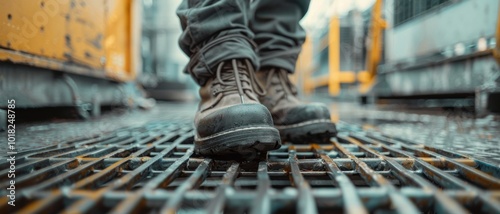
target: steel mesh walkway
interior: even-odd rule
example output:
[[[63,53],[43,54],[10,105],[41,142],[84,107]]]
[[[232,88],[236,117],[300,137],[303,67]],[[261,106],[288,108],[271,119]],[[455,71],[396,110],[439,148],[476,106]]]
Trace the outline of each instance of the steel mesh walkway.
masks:
[[[352,213],[500,213],[500,167],[455,153],[418,144],[374,132],[364,132],[359,127],[343,123],[339,124],[340,137],[325,145],[285,145],[278,150],[270,152],[266,160],[259,160],[260,157],[248,157],[248,161],[237,162],[199,157],[193,154],[191,125],[183,123],[162,121],[150,123],[144,126],[121,129],[111,133],[18,153],[16,165],[16,207],[8,206],[6,197],[1,198],[0,213],[41,213],[175,213]],[[6,195],[9,162],[0,162],[1,194]]]

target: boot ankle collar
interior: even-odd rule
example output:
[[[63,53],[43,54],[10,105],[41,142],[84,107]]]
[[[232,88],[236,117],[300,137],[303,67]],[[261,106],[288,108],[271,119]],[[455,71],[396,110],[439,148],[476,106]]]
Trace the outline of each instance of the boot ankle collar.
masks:
[[[200,76],[193,71],[195,66],[200,62],[200,57],[205,57],[205,53],[209,50],[218,45],[225,42],[233,40],[233,41],[237,41],[242,38],[250,44],[255,51],[257,47],[255,42],[247,37],[241,34],[230,34],[228,35],[221,36],[212,40],[207,43],[200,49],[190,56],[190,60],[184,69],[186,73],[189,73],[198,84],[202,86],[206,83],[208,77],[204,76]],[[215,74],[207,64],[202,65],[207,69],[208,73],[213,76]]]

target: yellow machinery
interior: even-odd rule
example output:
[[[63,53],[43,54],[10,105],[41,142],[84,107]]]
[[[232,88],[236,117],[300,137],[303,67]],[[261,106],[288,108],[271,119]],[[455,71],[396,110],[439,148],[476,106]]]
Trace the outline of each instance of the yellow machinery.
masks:
[[[138,64],[139,55],[137,29],[140,22],[134,9],[133,4],[141,1],[125,0],[81,0],[77,1],[61,0],[22,0],[16,1],[0,0],[0,23],[1,27],[0,40],[0,60],[26,64],[56,70],[121,81],[131,80],[135,78]]]
[[[367,52],[366,71],[340,71],[340,26],[338,16],[335,15],[330,19],[328,36],[321,42],[319,53],[323,48],[328,48],[328,74],[320,77],[313,78],[312,73],[314,69],[311,63],[313,54],[312,45],[312,41],[306,41],[303,47],[303,50],[299,58],[298,70],[304,73],[303,78],[304,78],[303,89],[306,93],[310,93],[316,88],[322,86],[328,86],[329,95],[335,96],[339,95],[341,83],[354,83],[357,81],[360,83],[359,88],[360,93],[366,93],[374,83],[377,72],[377,66],[381,59],[382,41],[382,35],[383,31],[386,27],[386,23],[382,17],[382,0],[377,0],[374,5],[372,13],[371,23],[369,35],[370,39],[370,44],[367,48]]]
[[[387,26],[386,21],[382,17],[382,0],[377,0],[373,6],[371,22],[369,37],[370,37],[370,44],[367,48],[368,57],[366,63],[366,73],[361,72],[358,78],[361,83],[360,90],[361,93],[366,93],[373,85],[377,72],[377,67],[380,62],[382,53],[382,39],[383,31]]]
[[[121,105],[130,101],[123,84],[135,79],[141,65],[140,49],[141,15],[142,9],[140,0],[19,0],[15,1],[7,0],[0,0],[0,98],[11,99],[16,99],[19,107],[81,106],[86,103],[90,103],[106,105]]]

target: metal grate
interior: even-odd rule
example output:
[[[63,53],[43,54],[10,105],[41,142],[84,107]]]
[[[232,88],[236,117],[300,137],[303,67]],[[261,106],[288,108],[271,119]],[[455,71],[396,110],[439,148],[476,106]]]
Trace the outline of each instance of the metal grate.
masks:
[[[194,213],[362,213],[500,213],[500,167],[455,153],[392,138],[373,132],[364,132],[356,126],[339,123],[340,136],[327,145],[287,145],[268,154],[267,160],[252,160],[240,162],[217,160],[195,156],[192,149],[192,126],[183,123],[155,122],[144,126],[124,129],[105,135],[78,140],[30,151],[21,152],[17,155],[16,170],[16,207],[7,206],[7,197],[2,197],[0,204],[0,213],[62,213]],[[8,170],[1,170],[1,194],[6,195]],[[9,163],[1,162],[1,169],[8,169]]]

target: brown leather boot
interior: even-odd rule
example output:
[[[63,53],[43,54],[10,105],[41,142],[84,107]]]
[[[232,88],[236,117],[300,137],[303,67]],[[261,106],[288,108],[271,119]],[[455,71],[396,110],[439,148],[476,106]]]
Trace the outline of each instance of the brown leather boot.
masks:
[[[295,87],[290,81],[288,77],[289,73],[286,70],[277,68],[269,68],[257,72],[257,77],[259,81],[266,84],[267,95],[259,97],[261,103],[268,108],[272,115],[275,127],[279,130],[282,140],[294,143],[327,143],[331,137],[336,136],[337,131],[334,123],[331,122],[330,114],[328,109],[324,104],[318,103],[311,103],[307,104],[303,103],[296,98],[297,92]]]
[[[195,126],[196,130],[195,143],[195,151],[200,154],[205,155],[239,155],[246,159],[250,156],[263,152],[279,148],[281,144],[280,138],[278,130],[274,128],[271,115],[265,106],[260,104],[256,93],[263,94],[262,86],[256,81],[255,72],[250,62],[246,60],[230,60],[219,64],[216,71],[216,75],[207,81],[205,85],[201,87],[199,91],[201,99],[198,111],[195,117]]]

